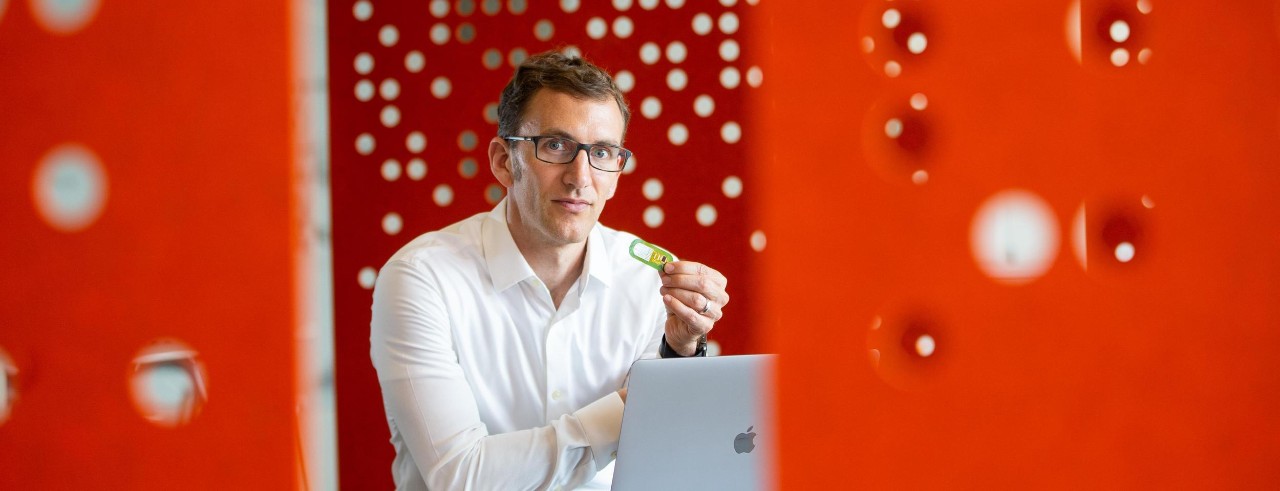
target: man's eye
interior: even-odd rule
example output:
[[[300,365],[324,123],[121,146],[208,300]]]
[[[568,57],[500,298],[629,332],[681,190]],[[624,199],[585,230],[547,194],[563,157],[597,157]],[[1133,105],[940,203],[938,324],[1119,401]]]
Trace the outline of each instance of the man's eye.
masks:
[[[611,157],[612,155],[611,149],[607,147],[592,147],[592,156],[595,158],[606,159]]]
[[[564,141],[560,139],[551,139],[547,141],[546,146],[549,150],[560,151],[564,149],[566,145]]]

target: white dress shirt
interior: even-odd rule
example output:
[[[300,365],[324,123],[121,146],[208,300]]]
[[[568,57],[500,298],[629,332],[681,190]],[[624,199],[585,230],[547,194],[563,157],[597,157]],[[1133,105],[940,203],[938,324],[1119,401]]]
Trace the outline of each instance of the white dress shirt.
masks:
[[[617,448],[623,404],[616,391],[623,386],[631,364],[640,358],[656,358],[667,313],[661,301],[659,273],[628,255],[628,248],[636,236],[597,224],[588,235],[583,273],[556,309],[549,293],[517,248],[506,223],[506,199],[489,212],[478,214],[440,230],[419,236],[395,253],[378,274],[372,305],[371,356],[378,375],[395,455],[392,471],[398,490],[473,490],[570,489],[587,482],[612,463]],[[609,471],[593,484],[607,486]]]

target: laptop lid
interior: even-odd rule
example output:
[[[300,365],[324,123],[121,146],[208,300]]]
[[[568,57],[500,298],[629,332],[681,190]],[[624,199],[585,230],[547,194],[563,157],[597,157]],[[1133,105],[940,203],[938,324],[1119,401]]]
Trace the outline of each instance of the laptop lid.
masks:
[[[632,366],[613,479],[613,490],[732,489],[736,490],[775,489],[773,466],[777,443],[773,411],[773,373],[777,355],[743,355],[696,358],[640,360]]]

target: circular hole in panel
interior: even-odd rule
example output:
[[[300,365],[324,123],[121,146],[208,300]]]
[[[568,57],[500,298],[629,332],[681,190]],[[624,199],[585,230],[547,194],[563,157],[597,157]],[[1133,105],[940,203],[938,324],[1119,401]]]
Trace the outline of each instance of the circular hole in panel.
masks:
[[[665,4],[672,9],[678,9],[684,6],[685,2],[684,0],[665,0]]]
[[[384,100],[391,101],[396,99],[400,93],[400,86],[397,80],[392,78],[387,78],[381,84],[379,90],[380,94]]]
[[[1122,67],[1128,64],[1130,57],[1129,51],[1124,48],[1116,48],[1111,53],[1110,60],[1113,65],[1117,67]]]
[[[496,125],[498,122],[498,117],[497,110],[498,104],[495,102],[489,102],[483,109],[483,118],[487,123]]]
[[[432,26],[429,32],[429,37],[432,42],[437,45],[442,45],[448,42],[450,35],[450,29],[445,23],[437,23]]]
[[[478,172],[478,164],[475,158],[467,157],[461,160],[458,168],[460,176],[467,179],[474,178]]]
[[[651,178],[645,181],[642,186],[642,193],[647,200],[654,201],[660,199],[663,193],[664,189],[663,185],[659,179]]]
[[[1136,7],[1140,13],[1145,14],[1150,14],[1152,10],[1152,4],[1150,0],[1137,0]]]
[[[1132,243],[1128,242],[1120,242],[1116,247],[1114,253],[1116,260],[1122,263],[1126,263],[1132,260],[1136,253],[1136,249]]]
[[[643,215],[643,221],[645,225],[651,228],[657,228],[664,222],[664,214],[661,208],[655,205],[651,205],[644,210]]]
[[[447,184],[440,184],[433,190],[433,200],[438,206],[443,207],[449,206],[453,201],[454,193],[451,187]]]
[[[581,4],[581,0],[560,0],[560,5],[563,11],[567,13],[573,13],[580,9]]]
[[[660,0],[639,0],[639,4],[643,9],[648,10],[652,10],[658,6]]]
[[[718,217],[717,210],[710,204],[703,204],[698,207],[695,213],[696,222],[705,227],[709,227],[713,225]]]
[[[469,152],[475,149],[478,144],[478,138],[475,132],[469,130],[465,130],[459,134],[458,141],[459,148],[465,152]]]
[[[743,182],[738,176],[727,176],[722,183],[722,191],[725,196],[732,199],[737,198],[743,193]]]
[[[497,14],[501,11],[501,0],[484,0],[481,5],[481,8],[484,13],[489,16],[493,16]]]
[[[398,234],[403,229],[403,221],[400,215],[394,212],[389,212],[383,218],[382,223],[382,227],[385,233],[393,236]]]
[[[376,282],[377,272],[373,267],[364,267],[358,272],[357,277],[358,284],[364,289],[369,290],[373,288]]]
[[[448,14],[450,10],[449,0],[432,0],[429,5],[429,10],[432,16],[438,18],[442,18]]]
[[[913,183],[919,185],[923,185],[927,183],[929,179],[929,175],[926,170],[920,169],[912,173],[911,179]]]
[[[687,127],[680,123],[675,123],[669,127],[668,134],[669,141],[674,145],[680,146],[688,142],[689,134]]]
[[[622,174],[627,175],[631,174],[635,171],[637,159],[634,153],[626,162],[622,171]]]
[[[385,180],[389,181],[389,182],[398,180],[401,175],[401,167],[399,162],[394,159],[387,159],[383,164],[381,168],[381,173]]]
[[[374,83],[366,79],[361,79],[355,86],[355,95],[357,99],[362,102],[366,102],[372,99],[375,93]]]
[[[767,242],[764,232],[760,230],[756,230],[750,235],[749,242],[752,249],[757,252],[761,252],[765,249]]]
[[[399,30],[393,25],[388,24],[382,27],[379,32],[379,42],[386,47],[391,47],[397,44],[399,37]]]
[[[756,66],[752,66],[747,70],[746,77],[747,83],[752,87],[761,87],[763,80],[763,74],[761,69]]]
[[[614,78],[615,83],[622,92],[627,93],[633,89],[635,84],[635,79],[633,74],[625,69],[617,73]]]
[[[667,85],[672,90],[678,92],[684,89],[688,83],[688,77],[684,70],[677,68],[669,71],[667,77]]]
[[[32,196],[36,210],[40,217],[54,229],[67,233],[83,230],[95,222],[103,212],[107,201],[109,186],[107,174],[99,158],[88,148],[76,143],[65,143],[50,150],[37,164],[31,183]]]
[[[496,49],[491,48],[491,49],[486,50],[482,56],[482,63],[487,69],[492,70],[496,69],[500,67],[503,59],[501,52]]]
[[[536,38],[542,41],[547,41],[551,39],[554,34],[554,26],[550,20],[546,19],[542,19],[537,22],[534,27],[534,33]]]
[[[708,117],[714,112],[715,106],[714,100],[708,94],[702,94],[695,98],[694,103],[694,110],[697,115],[701,117]]]
[[[719,78],[722,86],[727,89],[734,89],[738,87],[741,81],[741,73],[734,67],[730,66],[725,68],[720,72],[720,76]]]
[[[612,3],[615,9],[619,11],[625,11],[632,7],[633,0],[613,0]]]
[[[416,158],[410,160],[406,167],[406,173],[410,179],[417,181],[424,178],[427,172],[427,167],[425,161],[420,158]]]
[[[1144,48],[1138,52],[1138,59],[1139,63],[1144,65],[1148,63],[1150,59],[1153,51],[1149,48]]]
[[[661,56],[661,50],[657,44],[652,42],[647,42],[642,45],[640,49],[639,54],[641,61],[647,65],[651,65],[657,62]]]
[[[523,48],[513,48],[508,55],[508,62],[511,67],[517,67],[529,57],[528,52]]]
[[[436,77],[431,84],[431,89],[432,95],[439,99],[447,98],[450,94],[452,89],[450,80],[445,77]]]
[[[692,30],[698,35],[703,36],[709,34],[713,28],[713,22],[711,16],[705,13],[697,13],[692,20]]]
[[[560,52],[567,57],[571,58],[581,58],[582,56],[581,50],[577,47],[573,45],[565,46]]]
[[[94,18],[100,6],[100,0],[32,0],[30,5],[37,23],[50,32],[57,35],[70,35],[80,30],[89,24]],[[0,14],[4,13],[0,9]]]
[[[355,139],[355,148],[360,155],[368,155],[372,153],[376,146],[376,142],[373,136],[368,133],[362,133]]]
[[[924,33],[916,32],[910,35],[907,39],[907,50],[913,54],[920,54],[924,52],[927,47],[927,38]]]
[[[417,50],[413,50],[406,54],[405,59],[405,66],[408,71],[412,73],[418,73],[422,71],[425,66],[425,58],[422,52]]]
[[[661,113],[662,108],[660,100],[655,97],[651,96],[642,100],[640,108],[642,116],[648,119],[656,119]]]
[[[665,52],[668,60],[674,64],[678,64],[686,60],[688,52],[687,48],[683,42],[675,41],[668,44]]]
[[[1098,217],[1098,221],[1101,225],[1097,232],[1095,242],[1098,246],[1098,250],[1104,254],[1106,260],[1101,262],[1117,266],[1137,264],[1146,257],[1149,248],[1144,217],[1148,211],[1137,203],[1129,203],[1134,200],[1126,200],[1124,205],[1102,206],[1094,207],[1103,212]]]
[[[130,391],[135,407],[144,419],[158,426],[171,428],[188,424],[199,415],[208,398],[207,374],[197,352],[186,344],[179,341],[166,339],[157,341],[142,348],[134,357],[128,369],[128,376]]]
[[[972,254],[980,270],[993,279],[1006,284],[1025,284],[1043,275],[1053,264],[1059,248],[1059,229],[1053,209],[1041,198],[1032,192],[1018,189],[1012,189],[997,193],[982,203],[975,213],[970,232],[970,242]]]
[[[486,187],[485,196],[486,201],[491,205],[496,205],[504,196],[504,191],[503,187],[495,183],[491,183]]]
[[[473,14],[475,10],[475,5],[474,0],[458,0],[456,10],[460,15],[465,16],[469,16]]]
[[[884,67],[884,71],[885,75],[891,78],[895,78],[901,74],[902,68],[900,64],[896,61],[890,60],[885,63]]]
[[[740,125],[732,120],[723,124],[721,130],[721,137],[726,143],[733,144],[739,142],[742,136],[742,131]]]
[[[0,349],[0,426],[10,419],[19,396],[18,387],[18,369],[12,358],[2,349]],[[3,5],[0,5],[0,14],[3,14]]]
[[[740,54],[740,48],[737,42],[732,39],[725,39],[719,46],[719,54],[722,59],[727,62],[731,62],[737,60]]]
[[[512,13],[517,15],[522,14],[527,10],[527,2],[524,0],[508,0],[508,8]]]
[[[903,129],[903,125],[901,120],[897,118],[890,118],[885,124],[885,135],[892,139],[898,138],[902,133]]]
[[[901,14],[896,8],[890,8],[885,10],[881,16],[881,24],[887,29],[895,29],[901,23]]]
[[[397,126],[400,121],[400,112],[396,106],[392,105],[386,105],[380,113],[380,118],[381,122],[385,127],[390,128]]]
[[[412,153],[420,153],[425,149],[427,142],[425,135],[419,131],[413,131],[406,136],[406,149]]]
[[[914,308],[901,313],[878,314],[872,321],[866,335],[868,350],[873,352],[869,360],[878,377],[889,386],[902,391],[913,392],[926,389],[934,384],[941,372],[940,367],[947,350],[953,349],[941,329],[942,324],[934,320],[929,310]]]
[[[1129,24],[1125,21],[1121,19],[1117,19],[1111,23],[1108,30],[1111,40],[1117,43],[1123,43],[1129,39],[1131,33]]]
[[[601,39],[606,35],[608,28],[606,21],[600,17],[594,17],[589,19],[586,25],[586,31],[588,36],[592,39]]]
[[[914,109],[918,111],[922,111],[926,109],[928,105],[928,100],[926,95],[922,93],[917,93],[912,95],[909,101],[910,106]]]
[[[914,346],[916,354],[921,357],[928,357],[934,354],[936,343],[933,337],[928,334],[921,334],[916,337],[916,340]]]
[[[872,53],[875,49],[875,42],[873,38],[869,36],[864,36],[861,40],[862,49],[864,53]]]
[[[359,0],[353,6],[353,14],[354,18],[361,22],[369,20],[373,13],[373,7],[370,1],[366,0]]]
[[[374,66],[374,58],[368,53],[361,52],[354,59],[353,65],[356,72],[362,75],[366,75],[370,73]]]
[[[628,16],[621,16],[616,18],[612,24],[614,35],[621,39],[626,39],[632,35],[635,27],[633,22]]]
[[[739,18],[734,12],[725,12],[719,17],[718,24],[719,28],[724,34],[729,35],[736,33],[739,27]]]
[[[456,28],[456,36],[459,41],[464,44],[468,44],[474,40],[476,35],[475,27],[469,23],[463,23]]]

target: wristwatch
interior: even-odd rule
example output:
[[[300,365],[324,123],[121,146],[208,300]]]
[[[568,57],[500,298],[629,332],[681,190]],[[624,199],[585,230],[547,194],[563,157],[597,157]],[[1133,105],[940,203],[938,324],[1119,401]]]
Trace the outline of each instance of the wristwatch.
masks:
[[[664,333],[659,349],[659,354],[661,358],[687,358],[674,350],[668,343]],[[693,354],[686,357],[707,357],[707,338],[705,334],[698,339],[697,348]]]

